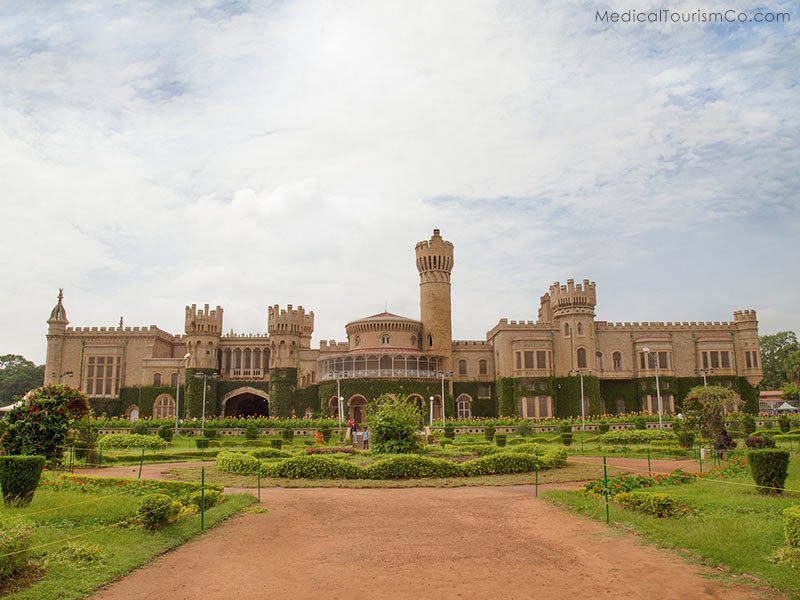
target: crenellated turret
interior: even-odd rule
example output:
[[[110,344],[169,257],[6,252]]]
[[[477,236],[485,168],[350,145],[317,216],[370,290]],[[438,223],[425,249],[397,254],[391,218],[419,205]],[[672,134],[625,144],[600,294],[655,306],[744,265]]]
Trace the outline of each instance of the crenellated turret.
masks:
[[[191,354],[188,365],[191,368],[214,369],[218,368],[217,350],[223,329],[223,310],[219,305],[213,310],[209,308],[209,304],[205,304],[202,310],[197,310],[197,305],[185,306],[185,330],[187,351]]]
[[[301,305],[294,309],[290,303],[286,309],[280,309],[278,304],[268,308],[268,331],[270,338],[270,368],[297,368],[299,360],[298,350],[302,348],[309,349],[314,328],[314,314],[312,310],[307,314]]]
[[[415,248],[416,264],[420,277],[420,319],[423,324],[423,333],[422,350],[445,357],[444,370],[451,369],[452,347],[451,297],[451,274],[454,264],[454,247],[451,242],[443,240],[438,229],[434,229],[432,237],[428,240],[417,243]]]
[[[555,356],[554,360],[557,372],[588,371],[595,366],[596,345],[595,326],[594,322],[596,302],[596,284],[587,279],[577,285],[573,279],[568,279],[566,285],[556,282],[550,286],[549,292],[542,296],[539,314],[540,322],[553,322],[556,333],[554,339]]]

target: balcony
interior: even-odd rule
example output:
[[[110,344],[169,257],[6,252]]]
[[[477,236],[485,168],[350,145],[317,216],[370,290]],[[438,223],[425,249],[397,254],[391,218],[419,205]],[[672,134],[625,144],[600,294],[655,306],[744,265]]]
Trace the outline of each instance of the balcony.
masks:
[[[233,369],[223,375],[233,379],[247,379],[252,380],[257,379],[261,379],[264,377],[264,373],[263,369]]]
[[[346,375],[342,374],[341,379],[372,378],[395,378],[440,379],[439,372],[427,370],[401,369],[363,369],[359,370],[346,371]],[[331,381],[337,379],[332,372],[321,374],[320,380],[325,381]]]

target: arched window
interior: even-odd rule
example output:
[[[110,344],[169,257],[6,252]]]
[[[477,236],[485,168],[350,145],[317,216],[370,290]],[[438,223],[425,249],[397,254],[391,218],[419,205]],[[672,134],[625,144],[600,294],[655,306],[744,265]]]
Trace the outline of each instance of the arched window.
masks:
[[[487,366],[487,362],[485,359],[481,359],[480,361],[479,359],[479,374],[482,375],[486,375],[488,372]]]
[[[583,333],[583,327],[581,322],[578,322],[577,327],[577,333],[578,335],[582,335]]]
[[[612,354],[613,362],[613,369],[616,371],[622,370],[622,356],[621,352],[617,351]]]
[[[390,342],[390,338],[389,334],[383,334],[381,337],[381,341],[382,345],[388,345]]]
[[[459,419],[466,419],[471,418],[471,397],[466,394],[461,394],[457,399],[457,415]]]
[[[155,387],[161,386],[161,374],[156,372],[153,376],[153,386],[157,386]]]
[[[417,336],[411,336],[411,345],[416,347],[418,343],[418,339]]]
[[[466,375],[467,373],[467,361],[463,359],[460,359],[458,363],[458,369],[459,375]]]
[[[169,394],[161,394],[156,400],[153,407],[153,417],[158,419],[175,418],[175,401]]]
[[[170,383],[171,387],[175,388],[178,384],[178,380],[179,376],[177,372],[176,373],[172,373],[170,379]]]
[[[432,347],[433,343],[432,339],[432,335],[430,332],[428,335],[428,343],[429,347]]]
[[[583,369],[587,368],[587,353],[585,348],[579,348],[577,351],[577,365],[579,369]]]
[[[596,366],[597,370],[602,371],[603,369],[603,356],[602,352],[596,352]]]
[[[361,340],[360,336],[356,336],[355,339],[355,346],[358,347],[360,346]]]
[[[570,334],[570,327],[569,323],[565,323],[564,328],[564,334],[565,336],[569,336]]]

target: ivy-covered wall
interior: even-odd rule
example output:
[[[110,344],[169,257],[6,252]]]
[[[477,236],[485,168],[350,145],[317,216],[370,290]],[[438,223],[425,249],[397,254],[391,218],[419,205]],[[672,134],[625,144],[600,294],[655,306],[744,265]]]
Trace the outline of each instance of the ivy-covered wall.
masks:
[[[600,380],[600,397],[605,403],[605,410],[609,413],[617,413],[617,401],[620,399],[624,400],[625,413],[638,412],[641,410],[641,406],[637,389],[637,382],[633,380]]]
[[[105,411],[109,416],[123,416],[129,406],[136,405],[139,409],[139,417],[153,417],[153,407],[156,397],[164,393],[168,394],[175,399],[175,388],[170,386],[135,386],[133,387],[124,387],[120,389],[118,400],[96,399],[91,400],[92,407],[98,415]],[[182,385],[181,392],[181,405],[185,406],[185,395],[186,389]],[[118,411],[112,415],[111,410]]]
[[[581,378],[577,376],[555,378],[555,384],[554,415],[563,418],[581,415]],[[600,388],[599,379],[595,376],[583,376],[584,396],[588,404],[587,416],[602,414],[602,406],[600,400]]]
[[[96,398],[90,398],[89,401],[95,416],[103,416],[108,417],[123,416],[125,408],[129,405],[123,406],[122,400],[118,399]]]
[[[270,411],[271,415],[286,418],[290,417],[293,406],[293,400],[297,382],[297,368],[276,368],[269,371],[269,385]]]
[[[471,413],[473,417],[497,417],[497,409],[496,386],[492,383],[488,384],[490,387],[491,397],[480,398],[478,395],[479,386],[487,384],[480,382],[453,382],[453,398],[454,405],[460,394],[467,394],[472,398]],[[456,409],[452,414],[457,415],[457,406]]]
[[[499,378],[496,383],[498,412],[500,416],[518,416],[517,405],[514,392],[514,378]]]
[[[180,411],[182,418],[200,418],[203,413],[203,388],[204,378],[195,378],[195,374],[207,373],[209,375],[215,374],[217,370],[211,369],[193,369],[187,369],[186,376],[186,382],[187,390],[184,396],[186,400],[183,405],[187,412]],[[219,415],[219,401],[218,386],[220,382],[216,379],[208,378],[205,380],[207,384],[205,406],[205,413],[206,417],[210,417]]]
[[[305,388],[295,390],[293,406],[294,404],[295,413],[298,417],[302,417],[305,413],[307,408],[310,408],[312,412],[316,414],[320,412],[319,384],[315,384]]]

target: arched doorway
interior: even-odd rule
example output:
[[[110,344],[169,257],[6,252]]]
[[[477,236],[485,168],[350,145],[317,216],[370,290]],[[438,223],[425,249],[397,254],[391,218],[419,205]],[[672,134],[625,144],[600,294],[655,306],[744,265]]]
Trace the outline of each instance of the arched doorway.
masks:
[[[255,388],[247,387],[243,387],[235,390],[225,395],[222,400],[222,415],[227,417],[252,416],[269,416],[269,396],[263,391]]]
[[[429,399],[433,408],[432,417],[434,423],[442,420],[442,406],[441,399],[440,395],[435,395],[429,398]]]
[[[366,422],[366,409],[367,401],[362,395],[353,395],[348,401],[349,415],[349,419],[353,420],[355,424],[362,424]]]
[[[337,396],[332,396],[329,400],[328,404],[332,418],[337,419],[339,418],[339,404]]]
[[[139,420],[139,409],[137,405],[130,405],[126,410],[126,417],[129,422],[134,422]]]

